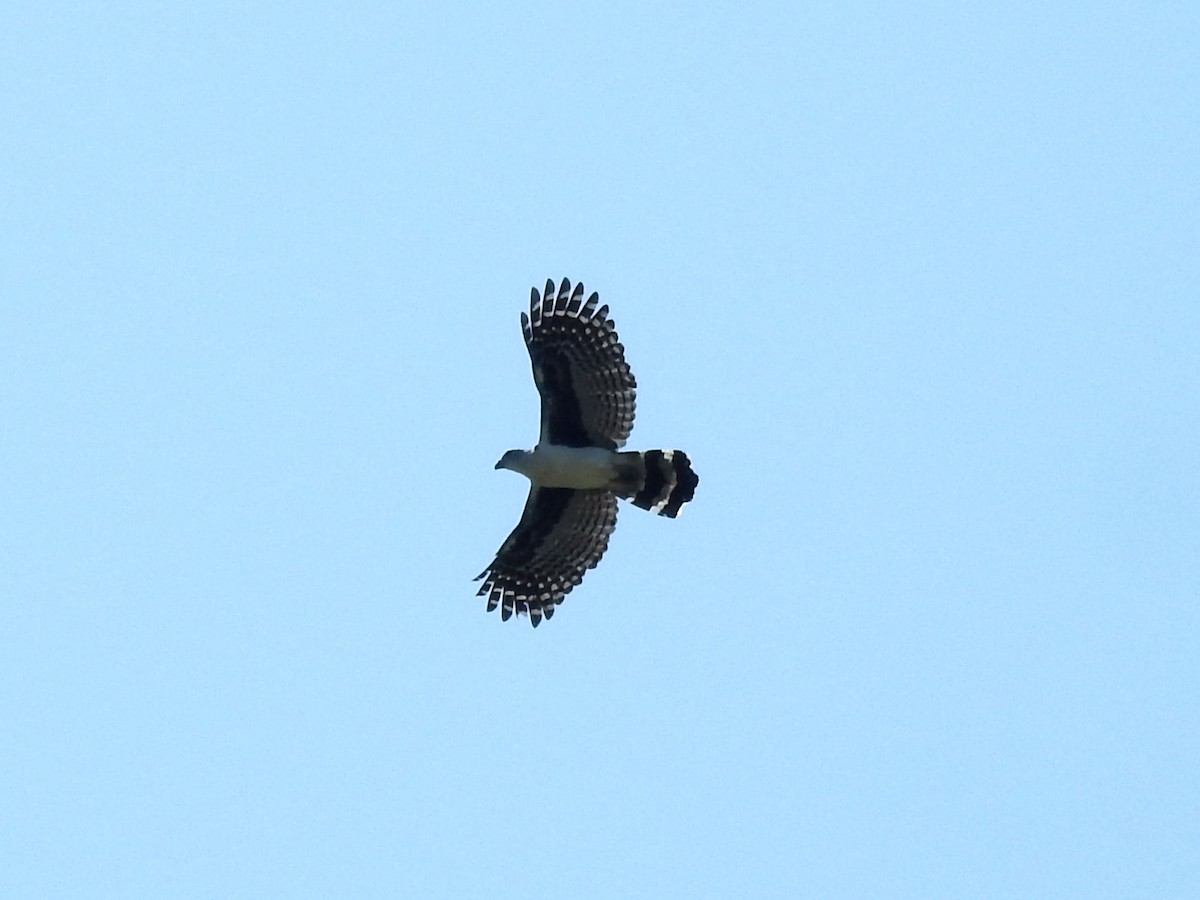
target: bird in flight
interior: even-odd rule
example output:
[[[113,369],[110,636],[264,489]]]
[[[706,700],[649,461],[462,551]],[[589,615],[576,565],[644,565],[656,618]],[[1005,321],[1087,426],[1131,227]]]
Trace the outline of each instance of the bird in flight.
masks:
[[[488,612],[499,607],[503,621],[515,614],[527,615],[535,628],[600,561],[616,522],[618,496],[637,506],[673,519],[692,498],[699,481],[686,454],[679,450],[622,451],[634,422],[636,385],[613,324],[595,292],[585,298],[584,286],[563,279],[556,292],[553,281],[547,281],[543,294],[532,289],[529,315],[521,313],[521,324],[541,402],[540,440],[533,450],[508,450],[494,467],[523,473],[532,482],[521,519],[477,580],[484,580],[477,596],[486,596]]]

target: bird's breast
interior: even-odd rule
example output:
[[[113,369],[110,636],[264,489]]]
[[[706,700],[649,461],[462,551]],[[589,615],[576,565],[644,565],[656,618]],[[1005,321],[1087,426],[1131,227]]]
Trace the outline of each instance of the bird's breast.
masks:
[[[603,489],[608,487],[613,477],[612,451],[597,447],[571,447],[549,444],[539,444],[527,460],[529,478],[541,486],[580,489]]]

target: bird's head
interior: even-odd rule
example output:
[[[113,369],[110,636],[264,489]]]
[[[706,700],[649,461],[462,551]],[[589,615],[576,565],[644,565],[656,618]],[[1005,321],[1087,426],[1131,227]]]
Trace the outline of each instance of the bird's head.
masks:
[[[521,471],[521,465],[523,461],[528,454],[528,451],[517,449],[513,449],[506,452],[496,464],[494,468],[497,470],[502,469],[508,469],[516,471]]]

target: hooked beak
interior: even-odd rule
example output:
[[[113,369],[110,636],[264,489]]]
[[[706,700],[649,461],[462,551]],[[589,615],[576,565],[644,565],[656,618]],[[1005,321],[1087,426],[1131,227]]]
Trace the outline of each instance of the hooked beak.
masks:
[[[496,463],[494,467],[495,470],[498,470],[502,468],[502,460]]]

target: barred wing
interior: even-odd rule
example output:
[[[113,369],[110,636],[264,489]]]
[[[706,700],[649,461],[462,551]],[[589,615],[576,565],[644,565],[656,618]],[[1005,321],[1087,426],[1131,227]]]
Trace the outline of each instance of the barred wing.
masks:
[[[578,447],[596,446],[614,450],[624,445],[632,429],[635,411],[636,382],[624,357],[624,351],[605,305],[597,308],[599,297],[594,291],[585,301],[583,283],[571,288],[571,282],[564,278],[556,293],[552,281],[548,281],[541,297],[535,288],[531,293],[530,315],[521,314],[522,328],[531,359],[535,382],[541,396],[541,442]]]
[[[534,626],[553,615],[555,608],[582,579],[587,570],[596,566],[603,555],[616,522],[617,500],[613,493],[606,491],[587,491],[532,486],[519,523],[500,548],[494,560],[475,580],[484,579],[478,595],[487,597],[488,612],[500,606],[502,619],[507,621],[514,613],[528,614]]]

